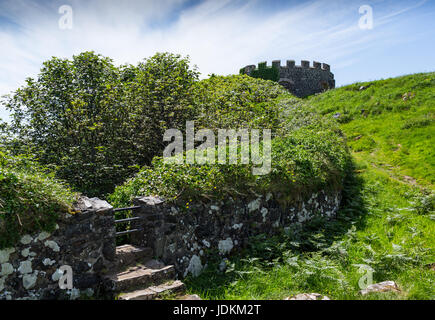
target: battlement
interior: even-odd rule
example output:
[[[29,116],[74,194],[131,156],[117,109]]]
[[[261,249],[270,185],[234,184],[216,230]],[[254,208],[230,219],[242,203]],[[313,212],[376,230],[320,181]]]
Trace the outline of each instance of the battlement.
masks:
[[[240,74],[245,74],[253,77],[277,81],[298,97],[304,97],[316,93],[324,91],[328,89],[335,88],[335,81],[329,64],[313,61],[312,66],[309,60],[301,60],[300,65],[296,65],[295,60],[286,60],[286,64],[282,65],[280,60],[273,60],[271,66],[267,66],[267,62],[261,62],[257,64],[259,66],[251,65],[246,66],[240,70]]]
[[[281,60],[273,60],[271,64],[272,67],[281,68],[297,68],[312,69],[316,69],[326,71],[330,71],[330,65],[325,63],[321,63],[316,61],[313,61],[312,66],[310,66],[310,61],[306,60],[301,60],[301,64],[300,65],[296,65],[294,60],[286,60],[286,65],[281,65]],[[258,62],[258,67],[254,65],[249,65],[244,67],[245,73],[248,74],[255,70],[267,68],[267,62],[260,62],[259,64]]]

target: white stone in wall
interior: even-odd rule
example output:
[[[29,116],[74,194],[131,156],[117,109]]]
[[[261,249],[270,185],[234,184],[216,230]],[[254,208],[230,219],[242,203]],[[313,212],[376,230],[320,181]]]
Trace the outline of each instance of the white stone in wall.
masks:
[[[22,274],[27,274],[32,273],[32,265],[31,261],[28,260],[20,262],[20,267],[19,265],[18,271]]]
[[[230,252],[233,249],[234,245],[232,239],[228,237],[227,239],[219,241],[218,246],[219,252],[222,254],[226,254]]]
[[[25,289],[30,289],[34,287],[36,283],[37,279],[37,272],[36,272],[32,274],[27,274],[23,276],[23,285]]]
[[[305,205],[306,204],[302,203],[302,208],[300,212],[299,211],[297,215],[298,217],[298,222],[302,223],[310,219],[309,212],[306,210]]]
[[[215,211],[219,211],[220,209],[218,206],[212,205],[211,204],[210,209]]]
[[[70,300],[75,300],[79,298],[80,296],[80,290],[76,288],[74,288],[69,292],[70,296]]]
[[[46,266],[50,266],[54,264],[55,263],[57,262],[54,260],[49,259],[51,258],[45,258],[42,263]]]
[[[12,264],[8,263],[4,263],[2,264],[1,265],[1,269],[0,276],[7,276],[13,273],[14,272],[14,268],[13,268]]]
[[[0,250],[0,264],[9,261],[9,258],[10,254],[15,252],[15,249],[13,248],[7,248],[3,250]]]
[[[257,199],[252,201],[248,204],[248,208],[249,212],[251,212],[259,209],[260,208],[261,198],[259,198]]]
[[[58,252],[60,251],[60,247],[59,246],[56,242],[51,240],[46,240],[48,241],[45,241],[44,245],[47,247],[51,248],[53,251]]]
[[[21,244],[26,245],[32,242],[33,238],[29,235],[24,235],[21,239],[21,241],[20,239]]]
[[[232,227],[232,229],[237,230],[242,228],[243,224],[244,223],[239,223],[241,224],[234,224]]]
[[[208,249],[210,247],[210,243],[206,240],[204,240],[206,239],[202,240],[202,242]]]
[[[269,201],[272,197],[272,193],[268,193],[266,196],[266,201]]]
[[[28,248],[26,248],[21,251],[21,255],[26,258],[27,257],[28,257],[30,253],[30,249]]]
[[[193,277],[195,277],[199,276],[202,271],[203,268],[201,260],[197,255],[193,255],[189,263],[189,265],[187,269],[185,271],[184,276],[187,276],[188,273],[191,273]]]
[[[52,280],[55,281],[59,281],[59,280],[63,275],[63,271],[62,271],[58,269],[52,274]]]
[[[41,241],[45,240],[50,237],[50,234],[44,231],[40,233],[37,238],[40,242]]]
[[[4,286],[6,278],[5,277],[1,277],[0,280],[0,292],[4,290]]]

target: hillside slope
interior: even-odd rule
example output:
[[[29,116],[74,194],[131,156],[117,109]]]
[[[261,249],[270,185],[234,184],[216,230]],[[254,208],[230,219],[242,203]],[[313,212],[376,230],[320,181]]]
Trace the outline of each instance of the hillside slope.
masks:
[[[384,169],[408,182],[420,184],[432,188],[435,182],[435,73],[423,73],[366,83],[358,83],[327,92],[323,94],[310,97],[306,102],[314,106],[320,113],[333,115],[342,123],[341,127],[348,137],[348,142],[353,151],[365,157],[374,165]]]
[[[302,104],[310,105],[319,112],[340,122],[352,151],[355,167],[346,184],[343,203],[337,218],[333,221],[316,221],[302,228],[297,227],[288,234],[271,239],[259,238],[243,253],[235,255],[226,263],[228,267],[224,273],[219,271],[220,259],[211,264],[200,277],[186,280],[190,292],[195,293],[206,299],[282,299],[293,294],[315,292],[328,296],[332,299],[435,299],[435,216],[434,212],[435,156],[434,150],[435,118],[435,73],[425,73],[366,83],[358,83],[304,99]],[[378,293],[361,296],[359,283],[362,277],[361,268],[372,268],[374,283],[389,280],[396,281],[401,292]]]

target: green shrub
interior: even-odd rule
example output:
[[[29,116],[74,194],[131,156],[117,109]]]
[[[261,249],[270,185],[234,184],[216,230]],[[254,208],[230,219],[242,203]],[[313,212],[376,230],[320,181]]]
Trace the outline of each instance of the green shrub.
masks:
[[[348,162],[348,154],[344,139],[333,120],[317,115],[311,108],[299,105],[299,100],[283,93],[281,89],[266,81],[254,79],[244,76],[218,77],[203,81],[201,85],[207,92],[204,96],[213,98],[207,100],[198,119],[201,127],[216,128],[272,128],[274,133],[272,143],[272,167],[269,174],[258,176],[252,174],[252,164],[248,165],[236,164],[180,165],[164,163],[161,158],[155,158],[151,167],[144,167],[136,176],[117,188],[109,197],[111,203],[117,206],[129,205],[133,197],[143,195],[157,195],[185,204],[191,201],[208,201],[212,199],[223,199],[229,197],[253,198],[257,195],[272,192],[284,205],[311,192],[327,188],[340,189]]]
[[[198,100],[195,105],[198,111],[195,120],[195,124],[200,128],[218,129],[221,128],[254,128],[259,129],[266,128],[274,130],[279,126],[281,115],[286,106],[279,103],[281,98],[288,97],[292,97],[283,87],[276,83],[259,79],[254,79],[245,75],[236,75],[232,76],[213,76],[197,83],[196,88]],[[296,98],[292,102],[296,102]]]
[[[101,196],[112,191],[115,185],[122,182],[137,171],[137,167],[149,164],[154,156],[162,151],[163,134],[167,128],[181,127],[196,113],[193,107],[194,95],[193,85],[197,80],[198,74],[195,69],[190,68],[188,58],[166,53],[159,53],[135,66],[130,65],[115,67],[111,59],[89,52],[73,56],[72,60],[54,58],[45,62],[37,79],[28,79],[26,85],[19,89],[2,103],[11,111],[13,121],[8,133],[17,137],[22,149],[18,151],[33,154],[39,163],[52,166],[56,171],[58,177],[65,179],[76,189],[90,196]]]
[[[67,213],[76,197],[65,184],[55,179],[52,174],[28,159],[23,157],[14,157],[0,150],[0,248],[10,246],[20,239],[20,236],[29,233],[38,232],[43,230],[53,231],[58,215],[63,212]]]

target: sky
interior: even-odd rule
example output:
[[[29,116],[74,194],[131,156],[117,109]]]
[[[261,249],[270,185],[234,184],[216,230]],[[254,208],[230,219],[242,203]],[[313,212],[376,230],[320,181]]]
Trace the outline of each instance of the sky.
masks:
[[[0,0],[0,96],[9,94],[24,84],[26,78],[37,76],[43,62],[53,57],[69,58],[84,51],[92,51],[112,58],[117,65],[128,63],[134,64],[158,52],[169,52],[189,55],[192,65],[197,65],[203,79],[212,73],[221,75],[236,74],[241,67],[264,61],[281,60],[283,65],[287,59],[295,60],[299,65],[301,60],[317,61],[330,64],[338,86],[357,82],[374,80],[419,72],[435,71],[435,0],[416,0],[412,1],[396,0],[318,0],[304,1],[282,0],[115,0]],[[8,112],[0,105],[0,119],[8,121]]]

